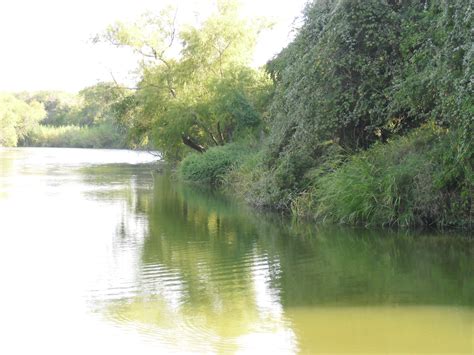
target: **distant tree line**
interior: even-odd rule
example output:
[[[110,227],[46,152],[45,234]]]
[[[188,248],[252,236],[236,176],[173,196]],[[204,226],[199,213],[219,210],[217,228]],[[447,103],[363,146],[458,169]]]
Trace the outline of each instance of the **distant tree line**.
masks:
[[[54,91],[26,92],[3,94],[0,98],[0,124],[2,128],[0,135],[0,146],[40,146],[63,147],[102,148],[123,148],[128,147],[126,129],[119,124],[116,113],[117,106],[126,90],[118,88],[114,83],[99,83],[82,90],[76,94]]]

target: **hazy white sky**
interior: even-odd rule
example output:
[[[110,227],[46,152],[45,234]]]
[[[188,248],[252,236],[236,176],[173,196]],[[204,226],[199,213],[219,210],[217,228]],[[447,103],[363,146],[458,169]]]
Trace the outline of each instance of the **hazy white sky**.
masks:
[[[199,11],[204,13],[209,10],[211,0],[21,0],[0,0],[0,91],[44,90],[55,90],[76,91],[100,81],[107,81],[111,79],[110,72],[119,80],[130,79],[130,73],[135,67],[135,59],[125,51],[103,45],[94,45],[89,41],[92,36],[103,31],[107,25],[117,20],[132,20],[147,10],[157,12],[166,4],[174,4],[179,6],[179,16],[183,18]],[[255,64],[263,64],[289,42],[293,21],[301,12],[307,0],[242,0],[244,13],[250,16],[266,16],[277,23],[274,29],[262,35],[259,41],[255,57]]]

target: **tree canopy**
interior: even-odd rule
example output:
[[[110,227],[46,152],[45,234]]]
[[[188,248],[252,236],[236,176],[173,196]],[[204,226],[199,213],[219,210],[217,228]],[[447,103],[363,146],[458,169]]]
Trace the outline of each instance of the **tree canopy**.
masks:
[[[109,27],[103,38],[115,45],[128,47],[143,57],[140,64],[141,76],[135,94],[124,101],[123,120],[129,128],[137,142],[151,140],[167,159],[181,159],[188,148],[202,152],[210,147],[230,142],[243,131],[255,129],[259,126],[271,88],[270,82],[263,72],[252,69],[250,65],[257,36],[264,25],[241,18],[235,1],[218,1],[214,14],[197,25],[186,25],[181,28],[176,27],[176,12],[168,8],[157,17],[147,14],[134,23],[128,24],[119,22]]]

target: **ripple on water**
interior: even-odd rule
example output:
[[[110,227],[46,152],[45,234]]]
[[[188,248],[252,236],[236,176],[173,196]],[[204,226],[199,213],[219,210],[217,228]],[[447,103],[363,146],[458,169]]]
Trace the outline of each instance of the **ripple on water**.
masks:
[[[205,262],[206,253],[193,251],[193,257],[203,261],[196,263],[198,271],[181,266],[181,270],[170,268],[158,263],[143,264],[140,269],[134,282],[121,284],[117,287],[112,287],[92,292],[97,301],[104,307],[109,318],[119,326],[132,327],[151,339],[158,339],[168,345],[199,352],[211,352],[215,351],[234,352],[238,349],[238,343],[243,335],[258,331],[262,333],[272,333],[275,329],[275,324],[279,322],[281,327],[284,319],[279,316],[266,315],[267,319],[263,322],[259,314],[265,306],[255,306],[253,279],[257,279],[266,284],[270,282],[268,270],[276,265],[276,261],[263,254],[250,253],[239,259],[230,257],[213,262]],[[180,250],[186,254],[180,258],[186,260],[187,246]],[[190,283],[194,284],[190,295]],[[175,334],[180,334],[178,340]]]

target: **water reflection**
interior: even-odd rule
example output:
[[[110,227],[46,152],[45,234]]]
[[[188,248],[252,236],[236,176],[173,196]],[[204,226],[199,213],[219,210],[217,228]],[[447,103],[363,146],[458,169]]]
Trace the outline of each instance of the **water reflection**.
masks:
[[[295,224],[280,216],[258,214],[215,192],[182,186],[168,176],[156,173],[145,156],[119,151],[85,151],[83,156],[75,150],[0,150],[0,218],[2,288],[9,291],[0,296],[4,324],[18,326],[11,341],[17,345],[25,334],[36,339],[48,349],[47,334],[59,335],[54,353],[69,353],[67,346],[79,333],[83,344],[98,343],[95,348],[114,353],[169,353],[174,352],[209,353],[354,353],[408,352],[471,353],[473,318],[472,238],[464,236],[332,228],[321,229],[309,224]],[[91,353],[90,349],[83,345],[80,353]],[[76,332],[69,332],[65,325],[77,327]],[[31,299],[31,290],[41,290]],[[30,351],[39,347],[31,342]]]
[[[219,351],[255,350],[257,345],[264,345],[261,341],[265,339],[267,349],[273,345],[276,349],[290,353],[296,351],[296,342],[292,331],[285,319],[279,297],[270,286],[271,274],[279,271],[278,261],[262,252],[256,242],[258,237],[256,228],[245,220],[252,217],[238,212],[239,208],[224,199],[176,186],[168,177],[155,176],[154,191],[136,190],[138,201],[148,201],[144,204],[133,204],[131,199],[127,199],[133,215],[139,216],[145,211],[149,218],[134,281],[124,276],[107,281],[115,286],[102,290],[95,290],[95,304],[118,322],[134,324],[151,337],[172,344],[179,344],[178,348],[200,352]],[[123,247],[127,240],[135,241],[136,233],[121,223],[117,237],[116,252],[127,254],[128,250]]]
[[[183,186],[166,176],[156,175],[152,190],[136,190],[136,199],[147,201],[139,207],[129,204],[134,213],[148,217],[135,276],[133,292],[124,297],[124,286],[117,288],[114,300],[101,305],[106,313],[118,322],[134,324],[151,337],[160,339],[179,348],[200,352],[217,351],[231,352],[254,351],[260,346],[285,353],[321,351],[350,351],[354,346],[362,351],[409,351],[411,344],[418,344],[417,350],[449,351],[455,343],[458,349],[470,350],[470,328],[472,324],[473,285],[470,272],[472,243],[469,238],[452,235],[437,236],[396,232],[343,229],[320,229],[306,225],[292,225],[289,221],[277,216],[259,216],[216,193]],[[395,339],[390,331],[412,324],[404,339]],[[122,229],[119,240],[123,243],[134,235]],[[443,340],[444,347],[432,346],[434,337]],[[376,330],[378,342],[363,336]],[[344,336],[346,346],[334,340]],[[443,315],[444,322],[431,322]],[[469,307],[459,309],[453,306]]]

